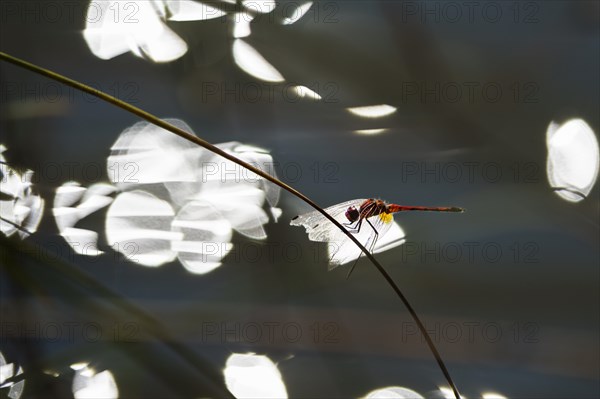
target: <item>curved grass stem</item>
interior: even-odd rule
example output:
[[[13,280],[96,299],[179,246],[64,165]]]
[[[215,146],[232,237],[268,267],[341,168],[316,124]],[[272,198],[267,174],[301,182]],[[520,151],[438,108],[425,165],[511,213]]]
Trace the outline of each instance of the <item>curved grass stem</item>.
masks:
[[[227,159],[247,169],[278,186],[299,198],[318,211],[346,235],[365,255],[377,269],[400,299],[411,315],[425,339],[428,346],[455,395],[456,399],[461,399],[458,390],[452,379],[446,366],[425,327],[412,306],[388,273],[369,251],[349,232],[337,221],[312,200],[294,188],[254,166],[228,153],[208,142],[200,138],[166,122],[155,116],[141,109],[101,91],[69,78],[7,54],[0,51],[0,59],[26,69],[97,97],[122,109],[136,115],[149,122]]]

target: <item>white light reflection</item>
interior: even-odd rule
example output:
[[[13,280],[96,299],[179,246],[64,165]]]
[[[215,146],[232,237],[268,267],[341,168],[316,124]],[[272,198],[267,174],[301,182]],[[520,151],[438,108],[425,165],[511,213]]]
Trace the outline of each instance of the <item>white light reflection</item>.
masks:
[[[559,126],[553,122],[549,125],[546,136],[548,152],[547,167],[547,175],[550,185],[560,197],[571,202],[578,202],[582,200],[589,194],[597,179],[599,170],[600,159],[598,141],[593,131],[587,123],[581,119],[572,119]]]
[[[235,38],[241,38],[249,36],[251,33],[251,29],[250,24],[254,17],[248,13],[242,12],[234,13],[232,16],[233,21],[232,22],[233,25],[232,30],[232,36]]]
[[[42,371],[44,374],[55,378],[60,376],[60,373],[56,371],[48,369],[44,369],[46,370],[42,370]]]
[[[106,216],[106,234],[108,242],[113,244],[113,249],[124,254],[127,259],[145,266],[155,267],[174,260],[178,254],[171,249],[171,240],[182,240],[183,234],[179,232],[171,232],[171,223],[175,214],[169,203],[156,197],[150,193],[140,190],[135,190],[119,194],[111,205]]]
[[[191,273],[204,274],[221,265],[222,258],[233,249],[231,242],[233,230],[253,239],[261,240],[267,237],[264,226],[269,220],[269,212],[275,221],[281,214],[281,210],[275,207],[279,199],[280,189],[252,172],[184,139],[146,122],[140,122],[123,131],[112,147],[107,162],[107,172],[114,185],[105,183],[94,184],[88,190],[75,182],[64,183],[56,192],[53,213],[60,233],[76,252],[83,255],[98,255],[102,253],[98,248],[98,234],[94,231],[73,227],[83,218],[110,204],[106,213],[105,230],[107,244],[130,260],[144,266],[156,267],[177,259]],[[272,156],[264,149],[235,142],[217,144],[222,150],[244,160],[271,175],[275,176]],[[182,121],[174,119],[164,120],[192,134],[191,128]],[[119,191],[113,201],[112,194]]]
[[[391,399],[425,399],[424,397],[415,391],[407,388],[395,386],[388,387],[377,389],[370,392],[363,399],[384,399],[382,398]]]
[[[167,18],[171,21],[194,21],[214,19],[226,15],[224,11],[205,3],[198,2],[190,0],[177,0],[157,1],[155,0],[155,3],[164,3],[164,8],[159,8],[159,11],[162,18]]]
[[[439,393],[443,396],[440,396],[444,399],[455,399],[456,397],[453,390],[451,388],[447,387],[439,387]],[[460,393],[460,398],[463,399],[467,399],[467,397],[461,394]]]
[[[0,388],[4,389],[8,388],[7,398],[16,399],[20,398],[23,392],[25,384],[25,380],[22,380],[15,383],[11,382],[5,382],[6,380],[14,377],[19,375],[23,373],[23,369],[19,366],[15,371],[15,365],[11,363],[7,363],[1,351],[0,354]]]
[[[115,399],[119,397],[118,389],[113,374],[107,370],[97,373],[86,364],[75,364],[70,367],[76,371],[72,386],[72,391],[75,399]]]
[[[106,221],[106,233],[109,243],[128,258],[146,266],[158,266],[176,259],[191,273],[204,274],[220,266],[223,258],[233,248],[231,241],[233,230],[253,239],[261,240],[267,237],[264,226],[269,220],[269,210],[275,220],[281,211],[275,207],[279,199],[280,189],[252,172],[207,150],[146,122],[141,122],[125,130],[113,145],[107,163],[108,174],[121,191],[108,210]],[[216,144],[220,149],[241,159],[275,177],[273,159],[267,150],[235,142]],[[164,119],[192,134],[191,128],[179,119]],[[266,204],[271,209],[262,209]]]
[[[79,362],[77,363],[71,364],[70,367],[71,369],[76,371],[81,370],[85,368],[89,365],[89,362]]]
[[[87,216],[109,205],[113,200],[109,195],[116,191],[116,187],[109,184],[103,183],[94,184],[88,189],[82,187],[76,182],[67,182],[56,190],[52,211],[60,234],[77,254],[91,256],[96,256],[104,253],[97,248],[98,238],[98,234],[94,231],[85,229],[73,228],[77,222]]]
[[[508,399],[506,396],[496,393],[491,392],[487,392],[482,394],[482,399]]]
[[[187,44],[162,21],[153,1],[91,1],[87,11],[86,27],[82,34],[88,46],[94,55],[102,59],[110,59],[130,51],[137,56],[146,57],[155,62],[170,62],[180,57],[187,52]]]
[[[298,97],[303,98],[311,99],[317,101],[322,99],[322,97],[317,93],[309,88],[305,86],[299,85],[295,86],[293,86],[292,89]]]
[[[227,388],[236,398],[287,398],[288,394],[280,372],[275,364],[266,356],[251,353],[247,354],[237,354],[233,353],[227,360],[224,372],[225,380]]]
[[[222,218],[217,209],[209,203],[191,201],[180,210],[172,223],[172,229],[176,232],[182,232],[183,236],[181,240],[175,240],[171,242],[171,249],[176,252],[179,260],[188,271],[195,274],[205,274],[220,266],[222,258],[234,247],[230,242],[232,235],[232,226],[227,220]]]
[[[192,21],[212,19],[226,15],[223,11],[209,5],[189,0],[148,0],[144,1],[91,1],[87,9],[86,26],[83,35],[88,46],[94,55],[102,59],[110,59],[130,51],[136,56],[149,59],[155,62],[169,62],[179,58],[187,52],[187,44],[165,24],[165,20],[180,21]]]
[[[147,122],[138,122],[121,133],[111,148],[111,154],[107,160],[107,172],[109,179],[121,189],[130,189],[136,185],[172,182],[195,182],[197,175],[196,167],[204,150],[199,146]],[[165,121],[183,130],[193,134],[192,130],[185,122],[175,119],[165,119]]]
[[[240,39],[235,39],[233,45],[232,50],[235,63],[243,70],[247,73],[261,80],[269,82],[284,82],[284,78],[275,67],[274,67],[251,46],[242,40]]]
[[[368,129],[354,130],[354,133],[361,135],[369,135],[367,136],[373,135],[377,135],[385,132],[389,130],[386,128],[377,128],[375,129]]]
[[[360,107],[356,107],[346,108],[349,112],[357,116],[365,118],[379,118],[387,116],[397,111],[395,107],[385,104],[379,104],[381,105],[364,106]]]
[[[31,180],[33,176],[33,171],[27,169],[24,173],[19,173],[10,167],[2,154],[6,149],[5,145],[0,144],[0,223],[0,232],[9,237],[16,232],[23,239],[36,231],[43,215],[44,205],[44,201],[40,196],[33,193]]]
[[[285,18],[282,23],[284,25],[290,25],[296,22],[303,17],[306,13],[312,6],[313,2],[309,1],[302,4],[293,10],[288,17]]]

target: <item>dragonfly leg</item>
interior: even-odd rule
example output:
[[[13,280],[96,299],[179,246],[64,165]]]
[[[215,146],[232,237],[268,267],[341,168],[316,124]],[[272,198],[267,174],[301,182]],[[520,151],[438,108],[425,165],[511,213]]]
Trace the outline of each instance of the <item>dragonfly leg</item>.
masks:
[[[371,223],[371,222],[367,220],[367,224],[368,222],[371,227],[372,227],[375,234],[373,241],[370,246],[369,251],[371,253],[373,252],[375,245],[375,244],[378,239],[378,235],[379,235],[376,229],[375,228]]]
[[[352,222],[343,225],[346,226],[349,228],[347,230],[354,234],[360,232],[360,228],[363,220],[365,219],[361,218],[356,223],[354,227],[352,227]]]
[[[357,256],[357,258],[354,262],[351,268],[347,274],[346,279],[350,279],[349,278],[357,263],[360,257],[360,254],[358,258]]]
[[[373,241],[369,246],[368,250],[371,254],[375,246],[375,244],[378,238],[378,233],[374,226],[373,225],[368,219],[364,219],[370,225],[373,230],[375,235],[373,239]],[[347,280],[349,278],[357,263],[362,254],[361,252],[353,264],[346,277]],[[360,221],[361,223],[363,219],[361,219],[358,224],[356,233],[360,232]]]

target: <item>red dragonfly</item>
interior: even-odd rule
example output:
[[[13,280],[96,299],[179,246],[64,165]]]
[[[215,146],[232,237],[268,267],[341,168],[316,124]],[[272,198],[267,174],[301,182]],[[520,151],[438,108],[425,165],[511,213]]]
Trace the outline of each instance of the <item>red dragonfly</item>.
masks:
[[[357,199],[345,202],[326,208],[325,211],[342,224],[372,253],[376,247],[377,241],[386,234],[393,224],[393,213],[409,211],[457,212],[464,212],[464,208],[454,207],[441,207],[407,206],[387,203],[383,200],[370,198],[372,199]],[[355,266],[358,259],[362,254],[358,248],[350,242],[344,234],[318,211],[313,211],[293,218],[291,222],[292,226],[305,226],[310,240],[314,241],[334,243],[340,244],[330,248],[330,263],[329,270],[351,261],[356,261],[346,276],[349,277]],[[364,221],[371,228],[361,230]]]

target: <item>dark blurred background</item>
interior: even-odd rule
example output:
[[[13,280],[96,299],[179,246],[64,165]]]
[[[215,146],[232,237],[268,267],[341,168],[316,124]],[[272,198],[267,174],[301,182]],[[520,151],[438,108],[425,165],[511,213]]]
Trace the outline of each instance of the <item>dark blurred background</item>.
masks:
[[[323,101],[291,101],[282,94],[282,85],[260,82],[237,67],[232,56],[231,23],[225,18],[204,21],[167,23],[189,46],[185,56],[161,65],[127,54],[105,61],[92,55],[82,36],[87,2],[53,2],[63,14],[58,18],[43,17],[45,2],[2,2],[0,50],[98,88],[157,115],[185,120],[199,136],[213,143],[238,141],[266,148],[280,165],[278,176],[325,207],[354,198],[378,197],[405,205],[456,205],[469,210],[462,215],[412,214],[395,216],[407,235],[407,244],[377,256],[421,315],[461,392],[471,399],[491,390],[512,398],[599,398],[599,194],[597,184],[585,201],[566,202],[550,189],[546,176],[546,130],[550,122],[581,118],[599,132],[599,2],[593,1],[478,2],[471,11],[463,2],[319,1],[300,21],[288,26],[262,15],[251,22],[252,33],[246,40],[287,79],[321,92]],[[35,188],[47,202],[39,231],[24,241],[2,237],[0,312],[3,328],[0,349],[9,362],[21,365],[27,374],[24,397],[70,395],[69,364],[84,360],[113,372],[122,397],[223,396],[222,370],[230,353],[256,352],[277,362],[290,397],[360,397],[377,388],[392,385],[404,386],[425,394],[447,384],[404,307],[371,264],[362,259],[348,281],[345,268],[328,272],[324,246],[309,241],[303,230],[289,226],[290,218],[310,209],[286,192],[281,197],[282,218],[267,226],[268,240],[260,245],[236,234],[233,241],[240,251],[259,248],[259,258],[229,256],[219,268],[206,275],[191,275],[177,261],[153,269],[134,264],[105,246],[106,254],[94,259],[71,254],[54,225],[51,207],[54,190],[69,179],[87,185],[108,180],[104,163],[119,133],[140,120],[129,113],[2,61],[0,138],[8,164],[19,170],[33,169]],[[350,114],[345,108],[377,104],[390,104],[398,110],[385,118],[367,119]],[[93,340],[79,331],[87,322],[102,325],[102,339]],[[87,228],[104,233],[103,211],[81,222]],[[302,332],[297,342],[281,332],[290,322]],[[50,339],[47,323],[62,325],[59,339]],[[246,329],[257,324],[264,336],[255,342]],[[380,135],[359,135],[355,129],[388,129]],[[76,323],[74,340],[66,335],[64,323]],[[276,325],[274,340],[266,338],[266,325]],[[247,87],[260,87],[258,99],[244,92]],[[302,250],[297,258],[285,251],[297,245]],[[34,330],[14,332],[24,322]],[[51,377],[43,371],[54,370],[62,376]],[[81,165],[70,175],[68,165]],[[463,175],[455,179],[450,167]]]

